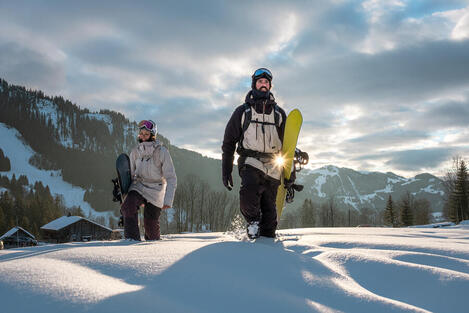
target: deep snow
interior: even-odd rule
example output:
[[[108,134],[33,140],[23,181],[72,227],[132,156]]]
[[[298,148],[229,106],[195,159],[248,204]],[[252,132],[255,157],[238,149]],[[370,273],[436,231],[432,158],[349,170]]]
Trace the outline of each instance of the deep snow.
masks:
[[[140,242],[116,241],[58,244],[0,251],[0,308],[3,313],[40,312],[222,312],[463,312],[468,312],[467,295],[469,288],[469,224],[460,227],[437,228],[315,228],[278,231],[279,239],[261,238],[255,242],[246,241],[240,234],[217,233],[167,235],[159,242]]]

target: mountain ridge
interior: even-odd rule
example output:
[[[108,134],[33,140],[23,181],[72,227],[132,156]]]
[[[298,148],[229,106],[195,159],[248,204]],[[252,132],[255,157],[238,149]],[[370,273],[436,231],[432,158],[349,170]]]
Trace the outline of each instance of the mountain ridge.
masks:
[[[96,211],[118,210],[118,205],[111,202],[111,188],[110,179],[115,176],[114,163],[116,156],[123,152],[128,152],[135,144],[136,123],[131,121],[121,113],[109,110],[94,112],[84,109],[60,97],[48,97],[40,91],[32,91],[20,86],[9,85],[5,80],[0,79],[0,110],[5,113],[0,117],[0,121],[18,130],[36,154],[30,161],[37,167],[48,169],[60,169],[65,181],[85,189],[85,199]],[[365,206],[377,209],[384,209],[388,194],[397,199],[407,191],[416,197],[427,198],[433,205],[433,210],[442,210],[444,191],[441,179],[428,173],[421,173],[412,178],[406,178],[393,173],[357,171],[332,165],[328,165],[317,169],[305,169],[298,174],[298,182],[305,185],[304,191],[296,194],[296,200],[291,206],[297,209],[307,198],[319,203],[333,197],[343,209],[359,209]],[[207,183],[212,189],[225,192],[221,180],[221,160],[204,156],[198,152],[172,145],[167,138],[160,134],[159,138],[170,150],[180,182],[189,175],[194,175]],[[235,191],[230,194],[236,195],[240,182],[235,165],[234,174]],[[29,125],[26,129],[20,126]]]

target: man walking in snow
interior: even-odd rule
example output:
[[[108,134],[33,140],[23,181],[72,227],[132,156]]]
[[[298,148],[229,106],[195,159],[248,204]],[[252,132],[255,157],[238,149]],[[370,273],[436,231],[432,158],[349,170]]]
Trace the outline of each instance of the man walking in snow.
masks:
[[[157,131],[156,124],[150,120],[144,120],[139,123],[138,145],[130,152],[130,165],[132,182],[127,196],[122,206],[121,210],[124,217],[124,235],[126,239],[140,240],[140,234],[138,226],[138,214],[137,212],[140,207],[144,207],[144,224],[145,234],[144,236],[146,240],[160,240],[160,230],[159,217],[162,209],[167,209],[172,207],[177,181],[176,174],[171,157],[168,150],[156,139]]]
[[[237,107],[231,117],[226,127],[222,148],[222,175],[223,183],[228,190],[233,188],[232,172],[235,149],[239,155],[238,170],[241,178],[240,197],[240,210],[247,223],[247,233],[250,239],[262,236],[274,238],[277,225],[276,197],[283,167],[275,164],[274,159],[281,152],[286,118],[285,111],[276,104],[274,96],[270,91],[272,87],[272,74],[267,68],[260,68],[253,73],[251,89],[246,96],[245,103]]]

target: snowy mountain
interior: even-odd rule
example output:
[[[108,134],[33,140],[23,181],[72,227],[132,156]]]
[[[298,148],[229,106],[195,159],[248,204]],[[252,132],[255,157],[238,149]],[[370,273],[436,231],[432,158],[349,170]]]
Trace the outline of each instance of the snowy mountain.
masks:
[[[60,97],[48,97],[40,91],[32,91],[20,86],[10,85],[5,81],[0,79],[0,121],[3,130],[11,135],[3,139],[0,148],[12,163],[18,163],[17,159],[23,160],[24,156],[17,151],[28,151],[27,164],[43,171],[45,175],[60,176],[65,183],[81,190],[81,199],[85,204],[80,206],[87,211],[89,206],[96,212],[118,211],[118,205],[112,202],[112,185],[110,180],[115,177],[115,160],[118,154],[129,151],[136,143],[136,123],[128,120],[122,113],[106,110],[94,112],[84,109]],[[209,183],[212,189],[219,190],[224,189],[219,182],[221,161],[204,157],[201,154],[174,146],[160,133],[158,137],[170,151],[175,164],[178,177],[182,179],[189,175],[195,175],[201,180]],[[14,174],[18,177],[21,171],[8,171],[9,178]],[[7,147],[23,145],[25,147],[12,150]],[[14,167],[26,166],[22,161]],[[57,185],[52,192],[59,193]],[[67,198],[71,194],[61,193]]]
[[[60,244],[21,248],[0,251],[0,309],[5,313],[48,312],[53,313],[104,312],[194,312],[254,313],[338,312],[356,313],[371,312],[423,312],[457,313],[468,312],[467,293],[469,289],[469,240],[467,234],[469,224],[442,228],[339,228],[313,228],[282,230],[276,240],[262,237],[255,242],[246,241],[240,234],[218,233],[166,235],[160,242],[144,242],[116,241]]]
[[[368,172],[360,172],[345,168],[340,168],[331,165],[314,170],[309,170],[305,169],[298,174],[298,182],[304,185],[305,189],[301,193],[297,193],[296,199],[300,205],[303,199],[309,198],[318,203],[325,202],[332,196],[337,206],[347,209],[359,209],[365,207],[381,210],[385,208],[388,197],[390,194],[395,201],[400,199],[407,191],[416,198],[423,198],[429,200],[434,211],[441,211],[444,204],[444,190],[442,180],[428,173],[420,174],[412,178],[405,178],[392,173]]]

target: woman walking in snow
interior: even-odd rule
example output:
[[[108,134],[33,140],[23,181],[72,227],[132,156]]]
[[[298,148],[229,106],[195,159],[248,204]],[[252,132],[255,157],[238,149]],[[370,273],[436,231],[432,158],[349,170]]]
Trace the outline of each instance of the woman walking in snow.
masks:
[[[145,232],[144,236],[145,240],[160,240],[160,229],[159,218],[161,211],[172,207],[177,184],[177,177],[171,157],[167,148],[162,145],[156,138],[157,132],[156,124],[150,120],[144,120],[139,123],[138,145],[130,152],[131,184],[128,194],[121,208],[124,219],[124,235],[126,239],[141,240],[138,225],[138,209],[142,207],[144,210],[144,226]]]

